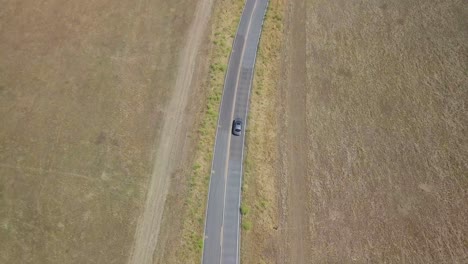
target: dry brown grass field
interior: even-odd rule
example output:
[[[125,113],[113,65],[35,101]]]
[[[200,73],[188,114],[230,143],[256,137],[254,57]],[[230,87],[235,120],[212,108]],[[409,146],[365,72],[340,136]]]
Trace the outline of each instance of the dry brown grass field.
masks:
[[[141,214],[158,147],[166,106],[175,85],[179,55],[197,3],[189,0],[112,1],[104,0],[72,1],[23,1],[1,1],[0,16],[0,263],[125,263],[131,253],[138,218]],[[189,147],[183,138],[180,144]]]
[[[277,140],[267,144],[266,149],[270,149],[269,144],[277,144],[279,156],[274,162],[255,158],[265,150],[248,147],[248,164],[257,173],[252,176],[262,175],[262,170],[271,171],[272,164],[279,164],[270,175],[276,180],[274,193],[278,194],[278,215],[262,214],[261,210],[250,211],[248,216],[254,223],[251,232],[271,226],[268,236],[246,236],[243,244],[270,245],[249,256],[255,256],[248,263],[396,263],[466,263],[468,259],[468,132],[468,116],[466,106],[468,99],[468,48],[467,3],[458,0],[436,1],[389,1],[303,0],[287,2],[282,58],[277,97],[265,95],[263,100],[276,100],[278,124]],[[249,187],[244,202],[256,203],[263,194],[256,193]],[[252,109],[263,104],[252,100]],[[249,124],[255,124],[256,116],[252,115]]]

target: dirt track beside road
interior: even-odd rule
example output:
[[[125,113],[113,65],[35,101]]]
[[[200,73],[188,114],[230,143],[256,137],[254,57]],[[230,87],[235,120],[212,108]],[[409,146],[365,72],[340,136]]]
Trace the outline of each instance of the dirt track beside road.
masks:
[[[154,167],[147,194],[145,207],[138,223],[133,251],[129,262],[134,264],[153,263],[153,258],[158,240],[159,232],[164,206],[170,183],[170,176],[176,173],[176,169],[182,169],[185,164],[193,159],[187,156],[190,152],[186,145],[193,123],[189,117],[194,114],[187,108],[190,100],[195,101],[196,81],[193,76],[197,73],[197,66],[203,58],[198,57],[203,42],[205,38],[212,9],[213,0],[203,0],[198,2],[193,21],[187,33],[187,38],[180,57],[174,90],[166,110],[163,126],[154,160]]]
[[[307,113],[307,95],[309,91],[307,84],[306,49],[307,42],[306,29],[306,6],[304,0],[289,2],[289,12],[286,19],[284,56],[283,73],[279,86],[285,88],[280,88],[280,97],[285,101],[281,103],[281,111],[279,111],[280,140],[279,144],[280,162],[280,188],[284,188],[281,192],[280,220],[281,226],[280,230],[286,246],[280,250],[280,259],[285,263],[307,263],[310,258],[310,251],[311,237],[309,231],[309,211],[311,197],[308,189],[309,183],[308,166],[309,162],[307,152],[309,141]]]

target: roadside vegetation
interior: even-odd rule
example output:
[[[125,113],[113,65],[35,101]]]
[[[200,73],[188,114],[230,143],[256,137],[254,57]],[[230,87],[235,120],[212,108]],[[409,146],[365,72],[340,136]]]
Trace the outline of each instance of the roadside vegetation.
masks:
[[[283,0],[272,0],[269,5],[264,24],[258,51],[249,115],[247,135],[247,148],[244,169],[243,194],[241,211],[242,215],[242,234],[241,257],[243,263],[273,263],[272,254],[267,253],[276,251],[273,237],[276,237],[278,208],[275,177],[275,162],[277,158],[277,136],[274,131],[277,126],[275,104],[277,100],[277,87],[280,71],[279,66],[280,55],[283,39],[283,19],[285,4]]]
[[[225,73],[227,68],[228,61],[237,27],[244,3],[244,0],[222,0],[215,3],[214,17],[211,36],[212,44],[210,55],[209,80],[206,81],[206,106],[202,120],[197,135],[198,141],[196,149],[195,160],[192,169],[185,203],[186,209],[183,217],[182,244],[177,250],[174,263],[197,263],[200,261],[203,245],[204,222],[209,182],[212,157],[218,116],[221,99]]]

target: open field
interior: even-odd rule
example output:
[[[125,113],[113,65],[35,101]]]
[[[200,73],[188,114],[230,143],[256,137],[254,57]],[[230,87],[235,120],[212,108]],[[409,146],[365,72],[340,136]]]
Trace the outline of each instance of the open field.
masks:
[[[282,70],[278,87],[276,102],[278,119],[276,141],[264,141],[264,148],[249,148],[247,166],[258,169],[252,177],[261,176],[263,170],[279,165],[270,175],[276,182],[276,189],[266,193],[254,193],[249,184],[244,202],[257,203],[264,197],[273,197],[278,194],[278,215],[257,213],[263,217],[256,220],[251,207],[248,213],[253,220],[274,227],[266,236],[251,236],[259,226],[253,224],[243,242],[255,245],[268,244],[251,262],[284,263],[465,263],[468,259],[468,208],[467,203],[468,177],[468,158],[467,69],[468,54],[467,5],[461,1],[345,1],[303,0],[287,2],[284,30],[285,38],[281,64]],[[270,145],[277,146],[279,155],[276,160],[258,158]],[[259,120],[260,130],[271,127],[270,123]],[[252,111],[257,107],[263,102],[252,101]],[[255,123],[253,111],[249,125]],[[275,233],[275,223],[279,223],[278,227],[279,235]],[[253,130],[249,140],[255,137]]]
[[[0,263],[126,263],[132,251],[138,217],[142,212],[151,176],[168,178],[177,166],[168,166],[154,174],[153,169],[162,142],[181,142],[170,149],[183,147],[190,154],[190,139],[180,131],[190,131],[194,113],[185,110],[186,101],[181,101],[177,111],[166,112],[178,78],[180,53],[186,40],[186,33],[193,18],[196,2],[187,0],[117,1],[95,0],[77,1],[2,1],[0,12],[0,254]],[[167,135],[161,131],[169,115],[177,127],[177,133]],[[182,94],[177,93],[179,98],[192,98],[194,102],[199,102],[193,89],[185,88]],[[166,193],[165,185],[156,185],[153,191],[156,196]],[[156,197],[161,202],[165,197]]]
[[[467,201],[468,179],[466,175],[468,169],[467,112],[465,105],[468,100],[467,86],[467,8],[461,1],[332,1],[310,0],[291,8],[305,16],[305,21],[296,12],[291,18],[291,25],[306,22],[302,27],[303,32],[289,42],[294,48],[287,56],[294,67],[303,67],[304,59],[294,54],[305,46],[306,80],[307,86],[301,96],[286,100],[286,116],[284,130],[287,149],[284,171],[292,172],[299,156],[305,157],[305,174],[286,174],[293,182],[289,183],[289,191],[294,190],[299,177],[305,181],[307,194],[299,197],[290,191],[286,197],[288,208],[286,231],[290,248],[288,259],[295,263],[299,260],[318,262],[368,262],[463,263],[468,257],[468,210]],[[306,113],[299,123],[294,112],[298,104]],[[298,137],[306,137],[305,147],[290,145]],[[306,217],[298,221],[298,215],[292,212],[306,212]],[[292,85],[286,93],[298,94]],[[299,77],[295,71],[290,74],[296,81]]]

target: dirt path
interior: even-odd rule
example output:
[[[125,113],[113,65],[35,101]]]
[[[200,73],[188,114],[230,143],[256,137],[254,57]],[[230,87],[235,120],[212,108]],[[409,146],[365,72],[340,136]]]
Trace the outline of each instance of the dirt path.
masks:
[[[286,151],[279,151],[281,158],[281,179],[284,183],[281,191],[282,207],[281,225],[282,239],[286,241],[287,248],[282,250],[280,255],[283,263],[306,263],[309,259],[308,254],[310,250],[308,226],[308,205],[309,197],[308,193],[307,156],[308,137],[307,133],[306,112],[307,79],[306,66],[306,41],[305,22],[306,16],[305,1],[297,1],[289,5],[290,10],[287,24],[289,28],[287,36],[285,51],[284,74],[281,96],[285,101],[282,106],[282,131],[285,136],[281,139],[280,150]]]
[[[184,148],[188,131],[186,107],[193,87],[192,82],[196,67],[197,55],[202,43],[203,35],[206,29],[212,8],[213,0],[202,0],[198,4],[193,22],[188,32],[189,32],[185,45],[180,58],[173,95],[167,107],[162,131],[158,140],[159,144],[155,152],[154,167],[149,186],[144,210],[138,222],[132,254],[128,263],[142,264],[147,263],[153,263],[153,256],[157,243],[158,234],[165,201],[169,187],[169,177],[175,170],[179,164],[179,160]]]

